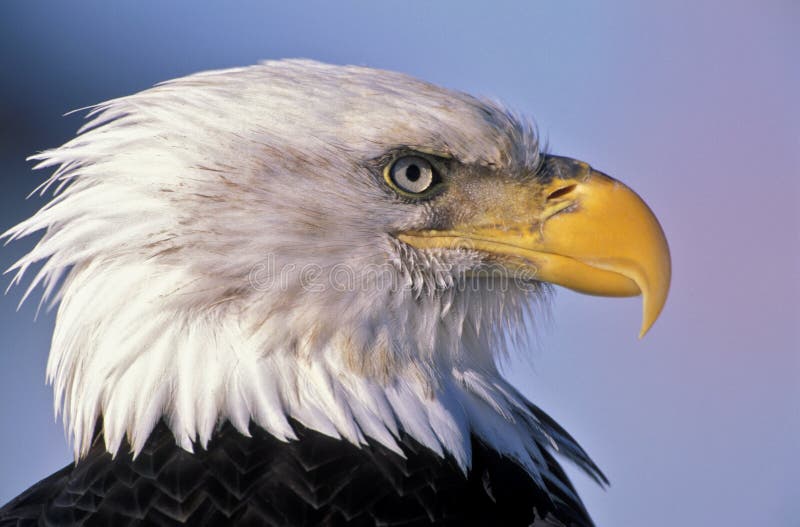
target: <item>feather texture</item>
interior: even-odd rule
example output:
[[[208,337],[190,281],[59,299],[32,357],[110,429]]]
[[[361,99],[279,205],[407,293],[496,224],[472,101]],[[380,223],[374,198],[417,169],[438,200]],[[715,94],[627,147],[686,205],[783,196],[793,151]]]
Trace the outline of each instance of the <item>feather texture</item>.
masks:
[[[168,428],[159,425],[136,460],[127,451],[112,459],[99,441],[77,466],[71,465],[37,484],[0,510],[0,527],[72,525],[188,525],[207,526],[218,525],[287,527],[392,525],[409,527],[489,525],[548,527],[587,527],[592,524],[583,507],[563,491],[572,489],[551,458],[547,457],[564,488],[548,482],[549,495],[539,489],[521,468],[476,440],[473,447],[475,464],[467,477],[450,458],[441,459],[407,436],[400,437],[403,456],[370,442],[359,448],[297,426],[300,441],[284,443],[256,428],[248,439],[229,425],[221,428],[207,446],[192,455],[176,447]]]

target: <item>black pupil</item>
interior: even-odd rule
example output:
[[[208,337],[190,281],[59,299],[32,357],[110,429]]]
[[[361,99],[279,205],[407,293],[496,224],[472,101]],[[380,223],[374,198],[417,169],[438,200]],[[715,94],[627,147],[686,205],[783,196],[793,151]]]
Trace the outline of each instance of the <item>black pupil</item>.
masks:
[[[408,180],[412,182],[416,182],[420,177],[420,168],[415,164],[410,164],[406,169],[406,176]]]

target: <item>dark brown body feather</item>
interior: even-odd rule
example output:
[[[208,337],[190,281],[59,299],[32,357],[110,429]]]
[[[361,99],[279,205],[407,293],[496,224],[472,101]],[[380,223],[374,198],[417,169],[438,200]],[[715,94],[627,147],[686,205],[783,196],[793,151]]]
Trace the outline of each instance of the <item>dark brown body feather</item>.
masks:
[[[177,447],[170,431],[162,424],[155,429],[142,453],[134,461],[125,447],[115,459],[105,452],[101,438],[97,439],[88,457],[44,479],[0,509],[0,526],[67,525],[101,526],[172,525],[312,526],[325,525],[392,526],[461,525],[535,526],[592,525],[582,505],[552,487],[549,493],[562,499],[550,500],[518,465],[473,440],[473,467],[466,477],[451,459],[442,459],[409,438],[402,439],[406,460],[378,444],[360,448],[297,426],[299,440],[285,444],[253,426],[253,437],[247,438],[228,425],[223,426],[205,450],[197,446],[194,455]],[[553,459],[547,460],[568,486],[567,478]]]

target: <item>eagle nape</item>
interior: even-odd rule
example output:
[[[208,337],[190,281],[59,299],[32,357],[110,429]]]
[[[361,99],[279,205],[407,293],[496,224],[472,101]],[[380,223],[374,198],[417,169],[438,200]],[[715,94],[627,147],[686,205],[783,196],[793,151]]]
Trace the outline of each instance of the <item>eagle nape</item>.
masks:
[[[533,125],[500,105],[388,71],[288,59],[188,76],[91,108],[88,123],[69,143],[33,156],[38,168],[56,167],[44,187],[58,190],[50,203],[3,235],[10,241],[44,231],[37,245],[12,267],[16,284],[37,264],[27,292],[41,285],[58,310],[47,370],[75,455],[75,462],[38,483],[0,509],[0,525],[486,525],[587,526],[593,523],[558,460],[570,461],[603,486],[607,479],[577,441],[502,376],[499,361],[525,347],[538,304],[547,301],[550,283],[597,296],[643,296],[642,336],[653,325],[665,304],[670,284],[670,252],[654,212],[630,188],[584,163],[542,152]]]

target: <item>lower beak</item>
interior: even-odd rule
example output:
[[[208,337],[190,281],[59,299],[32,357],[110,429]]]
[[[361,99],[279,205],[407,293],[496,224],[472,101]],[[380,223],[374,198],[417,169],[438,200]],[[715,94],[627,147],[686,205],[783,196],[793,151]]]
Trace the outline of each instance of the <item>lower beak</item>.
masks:
[[[542,169],[546,184],[531,183],[523,188],[512,186],[500,193],[501,201],[468,222],[446,231],[439,230],[404,232],[398,237],[407,244],[420,248],[468,247],[496,256],[508,266],[526,269],[535,279],[563,286],[582,293],[604,296],[643,296],[643,314],[640,337],[646,333],[658,317],[666,301],[671,277],[671,266],[668,244],[659,222],[644,201],[625,185],[579,161],[563,157],[547,156]]]

